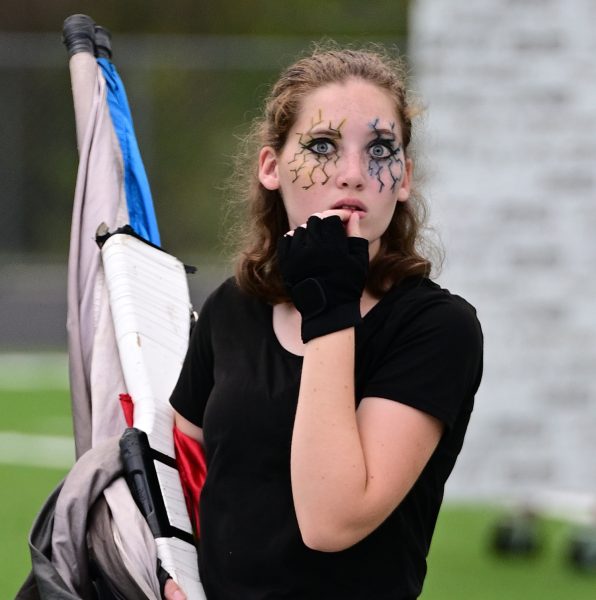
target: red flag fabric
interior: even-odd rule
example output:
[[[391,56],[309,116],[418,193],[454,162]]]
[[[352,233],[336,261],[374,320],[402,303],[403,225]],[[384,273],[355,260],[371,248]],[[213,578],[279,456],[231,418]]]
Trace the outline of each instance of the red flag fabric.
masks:
[[[204,451],[201,445],[194,439],[184,433],[174,426],[174,441],[176,454],[176,458],[188,513],[190,517],[196,537],[199,538],[200,534],[199,517],[199,502],[200,496],[205,480],[207,472],[206,461]]]

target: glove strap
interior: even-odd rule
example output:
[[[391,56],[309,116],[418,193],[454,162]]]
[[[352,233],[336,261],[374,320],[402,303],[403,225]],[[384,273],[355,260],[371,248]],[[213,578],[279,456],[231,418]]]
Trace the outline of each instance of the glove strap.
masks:
[[[310,319],[323,312],[327,305],[327,298],[324,289],[316,279],[312,278],[307,278],[292,287],[291,293],[294,304],[304,319]]]
[[[360,301],[355,302],[349,303],[337,306],[330,310],[326,311],[321,311],[317,314],[309,318],[302,317],[301,335],[304,344],[314,338],[358,325],[362,320],[360,312]]]

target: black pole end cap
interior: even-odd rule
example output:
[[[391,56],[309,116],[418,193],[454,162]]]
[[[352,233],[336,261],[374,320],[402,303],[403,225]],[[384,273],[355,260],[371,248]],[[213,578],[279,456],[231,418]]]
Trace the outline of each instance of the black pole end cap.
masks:
[[[94,30],[95,53],[98,58],[104,58],[111,59],[112,55],[111,40],[111,32],[106,28],[96,24]]]
[[[80,52],[87,52],[95,55],[95,23],[91,17],[83,14],[70,15],[64,22],[63,27],[63,42],[67,49],[69,57]]]

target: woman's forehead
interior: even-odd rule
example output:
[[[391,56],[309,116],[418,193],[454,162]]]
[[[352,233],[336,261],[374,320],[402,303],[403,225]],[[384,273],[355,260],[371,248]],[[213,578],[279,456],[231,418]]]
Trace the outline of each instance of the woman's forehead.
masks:
[[[304,126],[305,123],[313,125],[317,117],[321,115],[326,124],[330,121],[339,121],[350,118],[363,118],[369,120],[396,121],[395,105],[389,92],[373,83],[359,79],[351,79],[344,82],[327,84],[312,91],[303,98],[296,122]]]

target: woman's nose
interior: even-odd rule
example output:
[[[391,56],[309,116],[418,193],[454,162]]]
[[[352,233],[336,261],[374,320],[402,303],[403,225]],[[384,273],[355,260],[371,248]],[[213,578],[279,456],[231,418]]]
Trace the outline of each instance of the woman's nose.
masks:
[[[365,182],[366,168],[359,153],[353,152],[354,153],[344,152],[343,156],[340,156],[337,162],[337,171],[336,180],[338,187],[349,189],[363,189]]]

